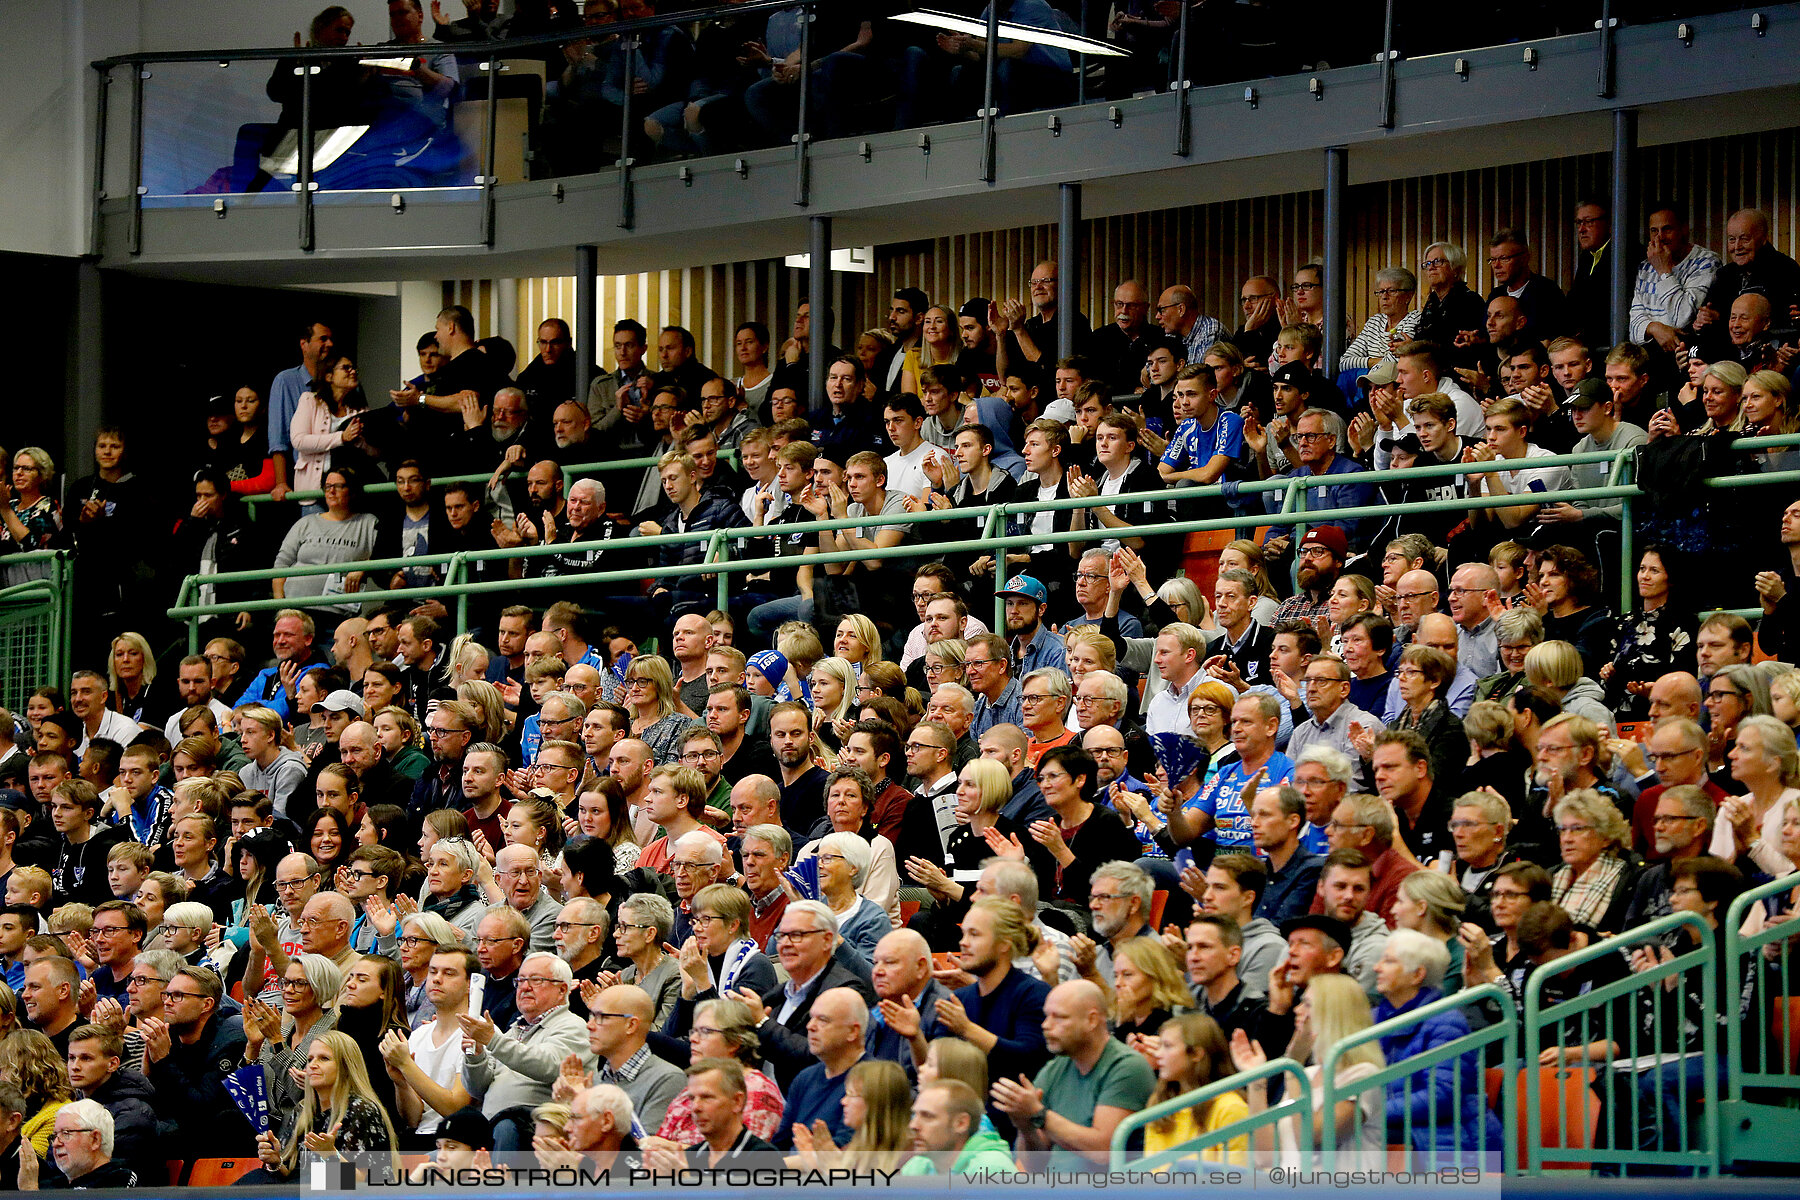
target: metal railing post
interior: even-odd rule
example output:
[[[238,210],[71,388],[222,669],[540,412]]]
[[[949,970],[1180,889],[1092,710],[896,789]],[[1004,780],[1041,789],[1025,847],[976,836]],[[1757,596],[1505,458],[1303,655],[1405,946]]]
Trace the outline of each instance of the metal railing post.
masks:
[[[1620,550],[1621,560],[1619,576],[1621,613],[1631,613],[1635,596],[1634,585],[1635,567],[1632,561],[1634,552],[1633,497],[1628,493],[1620,498]],[[1632,449],[1621,450],[1608,480],[1609,484],[1617,485],[1633,482],[1634,456]]]
[[[1324,248],[1323,263],[1324,344],[1323,361],[1328,364],[1337,364],[1343,349],[1346,322],[1347,260],[1345,232],[1347,201],[1347,148],[1332,147],[1325,150],[1322,216]]]
[[[132,100],[130,170],[130,184],[132,211],[128,251],[133,256],[141,254],[143,221],[143,197],[146,190],[143,183],[144,123],[144,84],[151,77],[150,72],[140,67],[134,67],[132,77]]]
[[[1383,45],[1380,64],[1380,103],[1379,124],[1382,129],[1393,129],[1395,121],[1395,94],[1394,65],[1396,54],[1393,44],[1395,29],[1395,0],[1385,0],[1383,26]]]
[[[625,64],[621,126],[621,142],[618,162],[619,208],[617,228],[630,230],[635,223],[631,157],[632,131],[632,99],[636,65],[637,36],[631,35],[622,39],[621,49],[625,56]]]
[[[833,325],[829,291],[832,238],[832,217],[812,214],[808,219],[808,243],[809,261],[807,282],[810,319],[807,383],[807,411],[817,411],[826,407],[825,374],[829,364],[824,361],[824,351],[831,343]]]
[[[1609,265],[1609,331],[1616,342],[1625,340],[1629,327],[1629,316],[1635,277],[1635,267],[1630,255],[1621,252],[1625,243],[1617,231],[1634,228],[1633,211],[1638,161],[1638,113],[1633,109],[1620,109],[1613,112],[1612,185],[1611,207],[1613,235]]]
[[[702,561],[708,563],[725,563],[729,558],[727,530],[721,529],[713,533],[704,552]],[[717,576],[717,607],[722,611],[728,611],[729,595],[729,572],[720,571]]]
[[[981,181],[992,184],[995,180],[997,171],[997,95],[999,5],[990,3],[987,8],[984,66],[984,101],[980,115],[982,123]]]
[[[297,181],[295,187],[299,195],[299,224],[298,243],[301,251],[308,252],[314,250],[315,240],[313,197],[313,142],[312,83],[313,75],[320,69],[307,62],[296,68],[301,78],[301,114],[298,143]]]
[[[100,252],[102,221],[102,205],[106,198],[105,183],[105,160],[107,144],[107,125],[109,114],[109,100],[113,76],[111,69],[103,65],[96,68],[99,76],[95,110],[96,126],[93,151],[92,208],[87,248],[88,254],[97,256]]]
[[[497,89],[499,62],[496,55],[490,54],[483,65],[487,83],[487,106],[484,127],[483,171],[480,181],[482,188],[482,245],[492,247],[494,240],[496,199],[494,174],[497,160],[497,116],[499,103]]]
[[[603,359],[598,324],[597,279],[597,247],[591,243],[576,246],[576,280],[574,348],[576,352],[575,367],[576,388],[574,398],[579,403],[586,404],[594,370]]]
[[[1173,154],[1177,157],[1187,157],[1191,152],[1191,131],[1190,86],[1187,76],[1190,30],[1190,0],[1180,0],[1175,46],[1175,64],[1172,73],[1172,85],[1176,94],[1175,105],[1175,134]]]
[[[1597,97],[1610,98],[1615,94],[1615,42],[1614,31],[1617,21],[1613,14],[1612,0],[1602,0],[1600,18],[1597,24],[1599,35],[1598,46]],[[1615,208],[1614,217],[1614,230],[1628,228],[1626,215]]]
[[[810,184],[809,126],[811,119],[810,93],[812,32],[816,14],[814,10],[808,8],[801,16],[801,50],[799,92],[797,105],[796,132],[793,136],[795,151],[795,206],[804,207],[809,204]]]
[[[1059,360],[1071,357],[1076,353],[1075,322],[1072,315],[1076,307],[1077,284],[1081,275],[1081,223],[1082,185],[1077,182],[1064,182],[1059,185],[1058,268],[1059,290],[1056,355]],[[1064,295],[1069,297],[1065,308]],[[1064,291],[1064,280],[1068,281]]]
[[[1003,591],[1008,574],[1005,545],[996,542],[989,550],[992,560],[994,600],[994,624],[989,628],[1004,635],[1005,628]],[[1007,505],[1002,504],[990,507],[984,523],[982,537],[983,541],[992,541],[1004,536]]]
[[[459,584],[465,552],[460,551],[453,554],[449,562],[445,565],[444,583],[447,588]],[[468,610],[468,593],[457,593],[457,633],[465,633],[469,631]]]

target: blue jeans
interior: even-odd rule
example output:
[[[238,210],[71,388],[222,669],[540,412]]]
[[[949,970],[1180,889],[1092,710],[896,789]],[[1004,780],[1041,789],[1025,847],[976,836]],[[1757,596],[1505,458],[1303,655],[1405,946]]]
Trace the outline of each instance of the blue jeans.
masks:
[[[751,634],[766,641],[771,640],[781,625],[792,620],[809,621],[813,614],[813,601],[803,594],[774,600],[758,605],[749,612],[746,623]]]

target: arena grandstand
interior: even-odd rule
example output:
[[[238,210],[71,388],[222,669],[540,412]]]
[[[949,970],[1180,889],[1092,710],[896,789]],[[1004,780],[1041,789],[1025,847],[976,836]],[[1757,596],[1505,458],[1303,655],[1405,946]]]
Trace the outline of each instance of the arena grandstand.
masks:
[[[66,371],[34,365],[0,429],[0,1188],[520,1191],[654,1187],[1216,1187],[1334,1183],[1642,1192],[1648,1177],[1788,1185],[1800,1103],[1800,415],[1800,191],[1793,120],[1800,9],[1369,10],[1167,0],[657,5],[648,0],[418,0],[246,13],[191,0],[252,49],[211,50],[197,26],[80,32],[72,160],[87,154],[82,233],[9,258],[50,302],[23,318],[29,338],[70,347]],[[21,195],[17,155],[0,151],[0,194]]]

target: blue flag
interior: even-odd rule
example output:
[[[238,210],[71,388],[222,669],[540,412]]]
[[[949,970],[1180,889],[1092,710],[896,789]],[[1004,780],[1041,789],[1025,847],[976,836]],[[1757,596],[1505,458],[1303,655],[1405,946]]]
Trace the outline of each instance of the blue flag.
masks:
[[[265,1075],[261,1065],[245,1065],[223,1078],[223,1086],[235,1104],[250,1123],[255,1133],[260,1134],[271,1129],[272,1123]]]

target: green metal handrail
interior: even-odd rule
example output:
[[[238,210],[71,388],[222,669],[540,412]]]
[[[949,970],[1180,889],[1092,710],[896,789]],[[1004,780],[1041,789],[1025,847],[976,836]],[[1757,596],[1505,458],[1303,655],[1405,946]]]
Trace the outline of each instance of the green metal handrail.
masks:
[[[626,544],[641,550],[675,544],[710,543],[703,563],[582,575],[582,583],[640,582],[646,578],[706,574],[719,576],[721,597],[728,595],[730,575],[807,565],[920,557],[920,553],[989,553],[998,561],[1007,549],[1040,543],[1044,534],[999,535],[1004,520],[1047,511],[1077,510],[1152,500],[1157,503],[1221,498],[1226,490],[1217,484],[1119,496],[1102,496],[965,508],[799,522],[779,527],[781,534],[812,533],[879,524],[916,524],[947,520],[984,520],[979,539],[853,552],[814,553],[803,558],[731,560],[728,543],[772,535],[768,526],[727,529],[721,542],[712,530],[629,538]],[[1314,486],[1492,473],[1492,463],[1454,463],[1341,476],[1275,478],[1236,485],[1237,494],[1284,491],[1283,512],[1157,523],[1130,531],[1099,528],[1063,531],[1056,538],[1070,544],[1140,536],[1240,529],[1262,525],[1289,525],[1301,530],[1317,515],[1306,512],[1305,491]],[[190,623],[190,643],[196,639],[199,619],[228,612],[338,606],[347,602],[342,596],[199,606],[186,603],[192,582],[256,582],[289,575],[341,573],[344,563],[238,573],[186,579],[169,617]],[[463,598],[509,587],[530,590],[568,580],[562,578],[464,583],[447,581],[438,587],[352,593],[357,604],[392,600],[455,599],[466,614]],[[1486,496],[1329,510],[1332,521],[1515,505],[1520,498]],[[530,558],[568,552],[570,543],[419,557],[404,560],[411,567]],[[1531,468],[1613,461],[1612,477],[1622,477],[1630,449],[1530,459]],[[1635,484],[1623,483],[1537,494],[1561,500],[1620,499],[1626,503],[1641,493]],[[1738,440],[1733,449],[1757,449],[1767,445],[1800,446],[1800,434]],[[1800,470],[1754,476],[1761,485],[1800,482]],[[996,622],[1003,620],[1002,590],[1006,573],[996,566],[994,583]],[[399,569],[370,562],[363,569]]]
[[[50,672],[52,681],[66,681],[72,668],[74,551],[66,549],[24,551],[0,557],[0,569],[48,563],[48,577],[23,581],[0,591],[0,601],[27,598],[34,591],[43,591],[49,614],[48,638],[50,647]]]
[[[1679,991],[1667,999],[1661,981],[1699,970],[1702,996],[1702,1053],[1708,1060],[1717,1058],[1715,934],[1697,914],[1679,911],[1538,966],[1526,980],[1520,1058],[1525,1068],[1524,1130],[1527,1138],[1526,1174],[1542,1174],[1547,1153],[1554,1150],[1557,1161],[1576,1159],[1606,1163],[1688,1167],[1710,1175],[1719,1173],[1721,1134],[1717,1073],[1705,1072],[1698,1147],[1673,1150],[1640,1150],[1633,1147],[1565,1147],[1545,1147],[1540,1121],[1543,1099],[1537,1059],[1541,1047],[1561,1044],[1560,1038],[1544,1041],[1545,1029],[1574,1019],[1586,1029],[1585,1015],[1597,1010],[1604,1019],[1600,1040],[1609,1043],[1605,1057],[1566,1065],[1558,1069],[1593,1070],[1601,1074],[1629,1068],[1619,1064],[1646,1057],[1665,1059],[1653,1042],[1646,1055],[1635,1025],[1625,1032],[1630,1036],[1614,1037],[1610,1008],[1612,1001],[1631,993],[1644,992],[1660,1029],[1663,1003],[1682,1003]],[[1660,945],[1665,936],[1685,928],[1697,934],[1697,946],[1650,967],[1547,1007],[1542,999],[1545,983],[1567,971],[1631,947]],[[1640,1099],[1635,1084],[1628,1089],[1630,1120],[1621,1122],[1609,1111],[1615,1127],[1636,1131]],[[1587,1104],[1592,1092],[1584,1088],[1580,1117],[1585,1127],[1599,1107]],[[1685,1111],[1689,1092],[1683,1079],[1676,1081]],[[1563,1130],[1570,1129],[1570,1114],[1560,1106]],[[1683,1129],[1679,1140],[1685,1148],[1688,1140]],[[1626,1053],[1615,1055],[1611,1046],[1620,1046]],[[1667,1059],[1679,1060],[1679,1051]]]
[[[576,476],[591,476],[604,473],[646,469],[657,465],[660,454],[636,458],[561,466],[565,489],[571,484]],[[484,483],[493,478],[494,470],[485,472],[432,478],[432,485],[437,488],[447,484]],[[288,491],[283,502],[315,502],[323,500],[322,490]],[[268,493],[258,493],[243,498],[253,520],[258,507],[276,502]],[[392,481],[367,485],[362,489],[364,496],[394,494],[398,489]],[[734,448],[719,450],[719,457],[736,465],[739,451]],[[521,462],[520,468],[531,465]]]
[[[1510,993],[1499,985],[1485,984],[1448,995],[1338,1040],[1328,1051],[1321,1067],[1321,1150],[1328,1162],[1338,1147],[1334,1105],[1345,1099],[1360,1102],[1361,1094],[1379,1088],[1384,1095],[1387,1084],[1413,1080],[1441,1064],[1450,1064],[1454,1080],[1449,1124],[1460,1134],[1464,1080],[1457,1061],[1465,1054],[1483,1052],[1492,1045],[1502,1045],[1501,1062],[1512,1062],[1518,1058],[1516,1009]],[[1388,1064],[1373,1074],[1341,1089],[1336,1082],[1342,1058],[1355,1048],[1410,1029],[1443,1014],[1490,1002],[1499,1007],[1501,1019],[1421,1054]],[[1483,1147],[1475,1164],[1464,1163],[1464,1151],[1426,1151],[1420,1168],[1429,1172],[1453,1165],[1485,1165],[1490,1154],[1499,1160],[1505,1173],[1512,1172],[1513,1140],[1503,1135],[1499,1147]],[[1502,1113],[1516,1111],[1516,1083],[1509,1071],[1503,1086]],[[1414,1129],[1410,1110],[1403,1118],[1397,1142],[1412,1155],[1411,1136]],[[1434,1110],[1426,1127],[1434,1133],[1443,1119]],[[1485,1112],[1486,1102],[1482,1079],[1473,1082]],[[1442,1162],[1439,1154],[1448,1155],[1449,1163]],[[1429,1076],[1422,1081],[1429,1091]]]
[[[1727,1056],[1736,1069],[1729,1073],[1725,1100],[1742,1101],[1745,1086],[1800,1088],[1800,1076],[1795,1075],[1795,1064],[1787,1059],[1787,1045],[1774,1043],[1777,1027],[1792,1036],[1792,1021],[1796,1013],[1785,1003],[1790,997],[1800,1002],[1800,992],[1794,988],[1794,945],[1784,945],[1800,937],[1800,921],[1767,924],[1753,935],[1740,932],[1751,909],[1769,898],[1783,896],[1800,886],[1800,875],[1790,874],[1745,891],[1732,902],[1722,926],[1726,979],[1723,995],[1741,997],[1751,992],[1752,1023],[1770,1022],[1764,1030],[1760,1063],[1747,1062],[1744,1040],[1745,1021],[1731,1020],[1727,1025]],[[1775,967],[1762,966],[1764,947],[1781,946]],[[1771,997],[1781,1007],[1778,1023],[1766,1003]],[[1781,1056],[1780,1069],[1773,1069],[1769,1057],[1778,1050]],[[1773,975],[1779,975],[1779,985],[1766,988],[1761,985]],[[1753,981],[1746,978],[1751,969],[1758,977]]]
[[[1257,1130],[1273,1125],[1288,1116],[1298,1114],[1303,1117],[1312,1111],[1312,1084],[1301,1064],[1290,1058],[1276,1058],[1250,1071],[1237,1073],[1126,1116],[1115,1128],[1110,1141],[1110,1170],[1120,1170],[1129,1165],[1138,1170],[1159,1170],[1173,1165],[1179,1159],[1195,1157],[1207,1150],[1226,1147],[1232,1141],[1248,1134],[1252,1140],[1251,1162],[1255,1162],[1254,1137]],[[1248,1087],[1250,1083],[1278,1078],[1284,1081],[1284,1099],[1265,1110],[1164,1151],[1133,1161],[1128,1159],[1128,1145],[1133,1135],[1159,1120]]]

